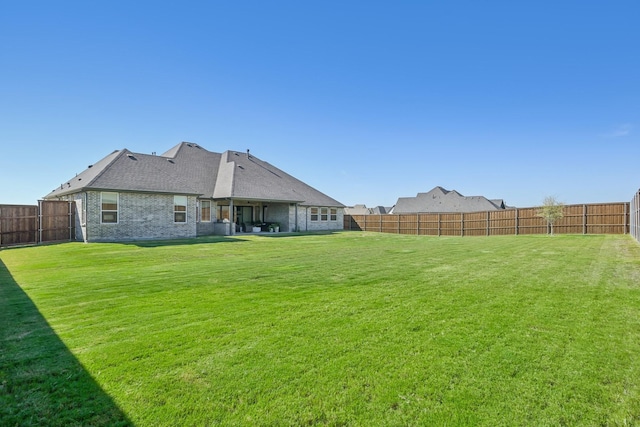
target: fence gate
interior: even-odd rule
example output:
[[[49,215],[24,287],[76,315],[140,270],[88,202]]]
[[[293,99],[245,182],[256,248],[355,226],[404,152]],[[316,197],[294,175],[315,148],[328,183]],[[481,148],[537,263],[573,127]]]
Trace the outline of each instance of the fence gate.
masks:
[[[76,212],[74,203],[66,201],[39,201],[37,206],[27,205],[0,205],[0,246],[7,246],[59,241],[66,241],[75,240],[75,218]]]
[[[38,206],[24,205],[0,205],[0,246],[6,246],[22,244],[30,244],[37,243],[38,217]]]

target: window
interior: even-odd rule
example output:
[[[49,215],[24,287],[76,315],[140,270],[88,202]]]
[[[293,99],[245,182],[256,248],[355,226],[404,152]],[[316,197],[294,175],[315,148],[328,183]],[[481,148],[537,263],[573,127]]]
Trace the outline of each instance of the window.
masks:
[[[330,208],[330,220],[333,221],[337,221],[337,209],[335,208]]]
[[[311,209],[310,207],[310,212],[311,216],[310,217],[311,221],[318,221],[318,208],[316,207],[312,207]]]
[[[201,213],[200,218],[202,222],[210,222],[211,220],[211,201],[208,201],[205,200],[201,201],[200,209]]]
[[[327,221],[328,219],[328,208],[324,207],[322,208],[321,209],[321,213],[320,217],[321,221]]]
[[[221,205],[219,206],[218,207],[218,220],[220,220],[224,221],[226,219],[228,222],[230,219],[229,210],[229,206]]]
[[[175,195],[174,198],[174,223],[186,223],[187,219],[187,196],[179,196]]]
[[[101,192],[101,223],[118,223],[118,211],[119,193],[115,192]]]

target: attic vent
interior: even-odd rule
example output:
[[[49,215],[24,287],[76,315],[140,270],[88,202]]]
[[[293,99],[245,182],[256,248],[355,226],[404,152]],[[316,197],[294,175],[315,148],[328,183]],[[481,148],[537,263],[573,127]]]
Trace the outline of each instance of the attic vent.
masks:
[[[138,160],[131,154],[127,154],[127,157],[133,160]]]
[[[92,168],[93,166],[94,165],[89,165],[88,168]]]
[[[189,143],[185,144],[189,147],[193,147],[193,144]]]
[[[175,162],[171,159],[167,159],[168,162],[174,164]]]

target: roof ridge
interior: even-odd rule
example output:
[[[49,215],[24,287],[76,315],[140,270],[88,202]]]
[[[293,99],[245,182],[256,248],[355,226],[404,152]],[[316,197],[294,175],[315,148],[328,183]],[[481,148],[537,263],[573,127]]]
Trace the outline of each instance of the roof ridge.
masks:
[[[237,163],[233,160],[228,160],[227,163],[231,163],[231,177],[230,194],[233,195],[234,193],[235,186],[236,182],[235,178]],[[227,156],[228,159],[230,159],[231,151],[227,150],[228,151]]]

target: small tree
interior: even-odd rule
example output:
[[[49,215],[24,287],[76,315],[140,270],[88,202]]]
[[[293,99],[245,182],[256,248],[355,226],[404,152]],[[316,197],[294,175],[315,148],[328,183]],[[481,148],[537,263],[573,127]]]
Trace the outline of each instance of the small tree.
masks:
[[[552,196],[547,196],[544,200],[542,206],[538,209],[537,216],[544,218],[547,222],[549,228],[550,226],[550,234],[553,235],[553,226],[555,222],[559,219],[563,217],[564,204],[556,200],[556,198]]]

